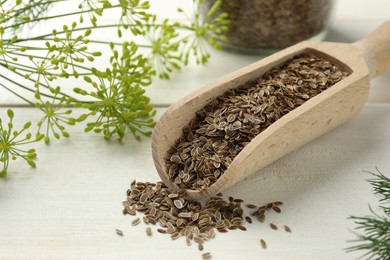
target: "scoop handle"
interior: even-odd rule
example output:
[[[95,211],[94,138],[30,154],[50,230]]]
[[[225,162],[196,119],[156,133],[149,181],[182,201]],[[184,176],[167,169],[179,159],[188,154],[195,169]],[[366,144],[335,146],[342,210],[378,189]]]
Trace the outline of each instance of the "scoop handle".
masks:
[[[386,72],[390,72],[390,21],[386,21],[380,26],[375,30],[364,38],[354,43],[353,44],[359,48],[362,52],[366,62],[369,69],[370,79],[374,78]]]

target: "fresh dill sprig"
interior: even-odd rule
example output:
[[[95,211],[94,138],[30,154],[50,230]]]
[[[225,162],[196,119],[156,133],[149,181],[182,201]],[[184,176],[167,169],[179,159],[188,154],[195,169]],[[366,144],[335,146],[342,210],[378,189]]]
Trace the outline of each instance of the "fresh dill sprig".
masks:
[[[357,244],[348,248],[347,247],[347,252],[356,251],[366,251],[361,257],[366,259],[385,260],[390,259],[390,179],[383,174],[377,169],[377,173],[369,172],[373,177],[367,180],[371,184],[374,193],[378,198],[381,205],[380,206],[382,213],[376,213],[370,206],[371,215],[362,217],[358,216],[351,216],[350,218],[357,225],[356,230],[363,232],[357,234],[357,239],[350,241]]]
[[[7,111],[7,115],[9,119],[8,123],[4,125],[2,120],[0,117],[0,163],[2,164],[2,168],[0,172],[0,177],[5,177],[10,163],[10,161],[16,160],[18,158],[25,160],[31,167],[35,168],[37,163],[33,162],[37,155],[35,149],[32,148],[27,150],[19,148],[32,143],[37,142],[43,139],[43,135],[37,135],[34,139],[32,134],[28,131],[32,124],[31,122],[26,122],[21,130],[15,130],[13,122],[14,116],[13,110],[9,109]]]
[[[155,111],[150,104],[144,88],[151,84],[155,76],[168,79],[173,71],[178,70],[192,62],[203,64],[210,58],[205,42],[219,48],[219,41],[224,40],[223,32],[227,30],[228,18],[226,14],[214,15],[221,1],[217,1],[211,11],[202,18],[199,14],[203,0],[194,0],[194,15],[186,15],[189,22],[181,22],[159,19],[156,14],[151,13],[149,0],[0,0],[0,87],[19,98],[44,115],[37,123],[37,130],[34,141],[41,140],[48,144],[53,140],[71,136],[71,131],[65,128],[85,121],[85,131],[99,133],[106,139],[115,138],[122,142],[127,132],[138,140],[143,136],[150,136],[155,123],[154,119]],[[3,176],[8,169],[9,161],[12,145],[21,146],[30,142],[7,143],[9,132],[3,132],[1,149],[3,166]],[[51,32],[34,30],[30,28],[44,28],[44,23],[59,24]],[[65,4],[74,10],[68,8],[53,14],[48,10],[60,4]],[[99,38],[104,30],[115,31],[117,37]],[[34,164],[31,157],[34,153],[19,153],[30,165]],[[70,117],[74,109],[85,109],[78,118]],[[110,15],[110,19],[105,19],[106,13]],[[68,22],[62,24],[65,17]],[[183,10],[178,11],[184,14]]]

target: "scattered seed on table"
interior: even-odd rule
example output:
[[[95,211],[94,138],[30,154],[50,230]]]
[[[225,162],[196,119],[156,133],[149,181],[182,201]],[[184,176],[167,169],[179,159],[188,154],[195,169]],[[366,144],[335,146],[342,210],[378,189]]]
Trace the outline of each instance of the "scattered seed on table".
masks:
[[[286,225],[284,225],[284,230],[287,232],[291,233],[292,231],[290,227]]]
[[[277,224],[276,226],[274,223],[270,223],[270,227],[274,230],[278,230]]]
[[[147,237],[148,236],[152,236],[152,231],[151,227],[147,227],[146,230]]]
[[[226,198],[216,196],[212,197],[201,203],[188,197],[185,190],[171,190],[162,182],[153,183],[147,182],[133,182],[130,189],[126,193],[128,198],[122,203],[126,210],[142,216],[137,218],[132,221],[132,225],[137,225],[142,221],[149,226],[144,230],[149,237],[153,234],[150,225],[158,225],[157,232],[169,235],[173,241],[180,237],[184,237],[188,245],[196,245],[200,251],[204,250],[204,243],[215,237],[217,231],[223,233],[236,229],[247,230],[246,223],[252,223],[252,218],[247,215],[250,215],[264,222],[265,216],[271,209],[267,208],[268,203],[260,207],[255,206],[253,210],[245,210],[245,206],[254,204],[244,204],[242,199]],[[207,259],[211,258],[211,254],[206,254]],[[122,234],[122,231],[117,231],[118,235]],[[274,207],[279,203],[273,202]]]
[[[275,212],[280,213],[281,213],[281,209],[277,206],[273,206],[272,208]]]
[[[202,259],[206,260],[207,259],[211,259],[211,257],[212,257],[210,252],[207,252],[202,254]]]
[[[140,222],[140,218],[137,218],[135,219],[131,222],[132,226],[135,226],[139,224]]]
[[[257,206],[252,204],[246,204],[246,207],[250,209],[258,208],[257,207]]]
[[[115,229],[117,235],[122,236],[123,236],[123,232],[121,230],[117,229]]]
[[[260,239],[260,243],[262,248],[265,249],[267,249],[267,245],[265,240],[264,239]]]
[[[167,233],[165,229],[157,229],[158,232],[164,234],[166,234]]]

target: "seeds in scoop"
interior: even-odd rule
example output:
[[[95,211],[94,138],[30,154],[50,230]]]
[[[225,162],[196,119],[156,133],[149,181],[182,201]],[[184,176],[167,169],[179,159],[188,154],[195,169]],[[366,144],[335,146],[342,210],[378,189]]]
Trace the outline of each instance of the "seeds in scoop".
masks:
[[[323,31],[327,24],[332,8],[332,1],[322,0],[306,0],[302,2],[291,0],[265,1],[241,0],[231,0],[227,1],[222,1],[215,15],[223,13],[227,14],[231,23],[228,30],[223,33],[227,40],[220,43],[231,49],[243,49],[248,51],[252,51],[268,49],[281,49],[292,45],[298,42],[312,37]],[[206,16],[207,12],[212,9],[216,1],[214,0],[204,0],[202,3],[202,15]],[[316,10],[315,15],[312,10]]]
[[[314,97],[348,76],[347,72],[342,70],[337,66],[322,58],[304,52],[281,65],[273,68],[260,77],[249,81],[241,85],[227,91],[197,112],[195,116],[188,125],[184,127],[182,135],[171,148],[165,158],[167,172],[169,179],[182,189],[203,190],[214,184],[224,173],[234,159],[250,141],[279,119],[304,103],[309,99]],[[280,206],[276,203],[271,203],[266,206],[270,209],[275,206]],[[235,202],[231,196],[228,201]]]
[[[262,248],[265,249],[267,249],[267,245],[265,240],[264,239],[260,239],[260,243]]]

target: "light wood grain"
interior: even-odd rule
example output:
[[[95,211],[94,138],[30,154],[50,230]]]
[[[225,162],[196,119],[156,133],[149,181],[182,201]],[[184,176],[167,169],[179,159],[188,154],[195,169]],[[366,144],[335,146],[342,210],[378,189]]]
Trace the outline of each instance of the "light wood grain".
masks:
[[[122,202],[126,197],[126,190],[133,179],[140,181],[158,181],[159,177],[154,168],[150,147],[150,139],[139,142],[126,139],[124,144],[104,141],[101,136],[84,133],[82,125],[69,129],[73,139],[58,141],[47,147],[43,144],[38,145],[38,168],[33,170],[19,161],[12,165],[8,178],[0,181],[0,260],[100,259],[104,260],[139,259],[201,259],[200,254],[195,247],[188,247],[183,239],[175,241],[155,231],[153,237],[147,237],[145,233],[146,225],[131,226],[131,217],[122,215]],[[351,231],[354,226],[347,218],[350,214],[359,215],[369,214],[368,203],[376,210],[377,203],[366,180],[369,176],[363,170],[374,171],[376,166],[390,177],[390,163],[388,159],[390,139],[390,105],[376,105],[370,104],[354,119],[254,174],[225,191],[225,195],[244,199],[249,203],[261,204],[273,200],[283,200],[282,214],[271,214],[268,220],[280,225],[287,224],[294,230],[291,234],[270,229],[266,224],[255,223],[248,226],[248,232],[234,231],[224,234],[218,234],[215,239],[205,244],[205,250],[213,253],[213,259],[233,259],[242,258],[245,251],[245,259],[356,259],[359,254],[347,254],[342,250],[349,245],[346,241],[356,237]],[[40,117],[29,108],[15,108],[15,119],[22,124],[26,120],[36,120]],[[268,244],[268,250],[262,250],[259,245],[259,238],[264,238]],[[115,235],[115,228],[124,231],[124,238]],[[4,117],[5,111],[1,108],[0,117]],[[159,108],[159,116],[165,110]]]
[[[207,85],[183,98],[169,107],[157,124],[152,135],[152,152],[157,171],[165,183],[172,188],[179,188],[169,179],[166,168],[165,158],[169,149],[182,134],[181,129],[191,121],[197,112],[212,100],[220,96],[228,90],[236,87],[250,80],[256,79],[272,68],[300,53],[312,53],[334,62],[350,71],[350,76],[313,98],[275,122],[250,142],[234,159],[222,176],[208,188],[203,190],[187,190],[190,196],[197,199],[213,195],[224,190],[249,175],[343,123],[358,113],[365,103],[369,92],[369,72],[374,77],[387,72],[390,68],[388,61],[379,56],[378,52],[390,53],[390,23],[387,22],[360,42],[353,44],[322,42],[304,42],[286,49],[227,75]],[[368,62],[364,59],[368,57]]]
[[[116,260],[129,259],[164,260],[201,259],[201,253],[194,247],[187,247],[184,240],[171,241],[168,237],[155,232],[151,239],[144,234],[145,225],[131,227],[131,218],[123,216],[121,203],[131,180],[150,181],[160,180],[153,164],[149,139],[139,142],[126,139],[123,145],[112,142],[104,142],[100,136],[84,133],[82,125],[69,129],[73,139],[58,141],[47,147],[43,144],[36,146],[38,150],[37,169],[32,170],[20,161],[13,162],[7,179],[0,179],[0,260],[36,260],[71,259]],[[280,215],[275,214],[269,219],[278,224],[288,224],[294,232],[290,234],[272,230],[258,223],[250,225],[247,232],[236,231],[218,235],[216,239],[205,244],[205,250],[211,252],[215,260],[243,259],[247,260],[264,259],[358,259],[359,253],[345,253],[344,249],[350,244],[345,241],[356,238],[351,231],[355,226],[346,218],[350,215],[369,215],[368,204],[377,209],[376,199],[366,181],[368,175],[363,170],[373,171],[376,166],[386,175],[390,177],[390,108],[389,75],[374,79],[369,102],[355,118],[248,177],[225,191],[225,195],[238,197],[253,203],[263,203],[272,200],[282,200],[285,204]],[[178,73],[169,81],[157,81],[146,90],[153,103],[167,105],[216,78],[253,62],[257,58],[213,51],[211,60],[205,67],[189,66]],[[329,36],[332,40],[351,42],[361,38],[388,17],[389,4],[388,0],[343,0],[338,3],[344,8],[338,12]],[[20,126],[27,120],[39,121],[41,115],[34,109],[17,107],[24,103],[0,88],[0,117],[4,118],[6,107],[15,106],[15,124]],[[175,0],[151,0],[152,8],[172,18],[172,10],[183,3]],[[259,238],[264,238],[268,244],[268,250],[262,250],[259,245]],[[124,237],[118,237],[115,233],[116,227],[124,232]],[[158,109],[158,116],[166,110]],[[261,182],[263,189],[258,188]]]

